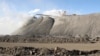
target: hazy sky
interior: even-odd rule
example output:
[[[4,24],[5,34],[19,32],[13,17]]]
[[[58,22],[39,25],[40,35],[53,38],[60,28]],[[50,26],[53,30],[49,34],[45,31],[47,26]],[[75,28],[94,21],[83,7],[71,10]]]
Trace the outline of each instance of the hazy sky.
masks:
[[[9,34],[16,30],[17,29],[22,26],[23,22],[27,21],[28,19],[29,18],[33,15],[37,13],[41,13],[48,14],[56,15],[58,11],[62,11],[64,10],[68,12],[66,13],[73,14],[71,13],[82,14],[97,13],[99,13],[100,11],[100,0],[0,0],[0,34]]]

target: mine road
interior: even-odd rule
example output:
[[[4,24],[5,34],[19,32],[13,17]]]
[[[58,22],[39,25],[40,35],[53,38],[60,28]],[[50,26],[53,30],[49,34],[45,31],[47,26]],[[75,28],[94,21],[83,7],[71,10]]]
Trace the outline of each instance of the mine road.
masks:
[[[85,51],[96,50],[100,50],[100,43],[93,43],[95,44],[90,43],[84,44],[86,43],[6,43],[2,42],[4,43],[0,43],[0,47],[12,47],[19,46],[30,47],[43,48],[53,48],[57,47],[64,48],[68,50],[80,50]]]

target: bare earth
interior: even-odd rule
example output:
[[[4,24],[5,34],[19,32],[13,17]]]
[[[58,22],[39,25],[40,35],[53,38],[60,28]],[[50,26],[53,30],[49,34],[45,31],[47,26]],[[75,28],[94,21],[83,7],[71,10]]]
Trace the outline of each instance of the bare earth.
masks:
[[[10,47],[21,46],[30,47],[43,48],[52,48],[59,47],[64,48],[68,50],[74,50],[72,49],[85,51],[96,50],[100,50],[100,43],[91,44],[89,43],[85,44],[81,43],[62,43],[64,44],[60,43],[0,43],[0,47]]]

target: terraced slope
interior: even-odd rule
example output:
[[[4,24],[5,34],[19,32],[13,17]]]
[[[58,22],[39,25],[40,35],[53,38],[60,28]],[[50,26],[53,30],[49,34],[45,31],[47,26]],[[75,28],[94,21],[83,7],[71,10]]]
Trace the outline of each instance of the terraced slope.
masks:
[[[33,23],[29,24],[28,25],[23,27],[20,29],[19,30],[17,33],[13,33],[16,35],[61,35],[59,36],[67,35],[78,36],[78,35],[82,36],[87,35],[91,37],[99,37],[100,35],[100,14],[89,14],[87,15],[70,15],[59,17],[52,17],[54,18],[50,17],[42,17],[38,19],[36,19]]]
[[[44,35],[49,34],[50,31],[53,25],[54,21],[54,19],[50,17],[46,17],[44,18],[40,17],[40,18],[33,20],[31,20],[35,18],[30,19],[24,26],[14,33],[14,35]],[[29,23],[32,22],[34,23]]]

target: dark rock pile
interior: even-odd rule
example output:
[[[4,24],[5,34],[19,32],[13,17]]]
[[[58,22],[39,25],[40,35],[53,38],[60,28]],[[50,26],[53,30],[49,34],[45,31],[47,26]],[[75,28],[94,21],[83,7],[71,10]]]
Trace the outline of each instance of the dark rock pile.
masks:
[[[0,42],[7,42],[18,43],[16,42],[20,43],[24,42],[22,43],[95,43],[100,42],[100,37],[95,37],[97,38],[92,39],[88,36],[87,35],[83,37],[80,36],[80,37],[67,36],[61,37],[63,36],[52,36],[46,35],[48,36],[41,36],[43,35],[39,36],[40,35],[36,36],[27,36],[13,35],[7,35],[3,36],[0,36]]]
[[[89,56],[93,55],[91,56],[95,55],[93,56],[98,55],[96,56],[100,55],[100,50],[84,51],[76,50],[67,50],[63,48],[56,47],[53,49],[54,48],[50,49],[46,48],[41,48],[27,47],[0,47],[0,54],[6,54],[16,56],[30,56],[28,55],[33,56],[83,56],[81,55],[85,56]]]

